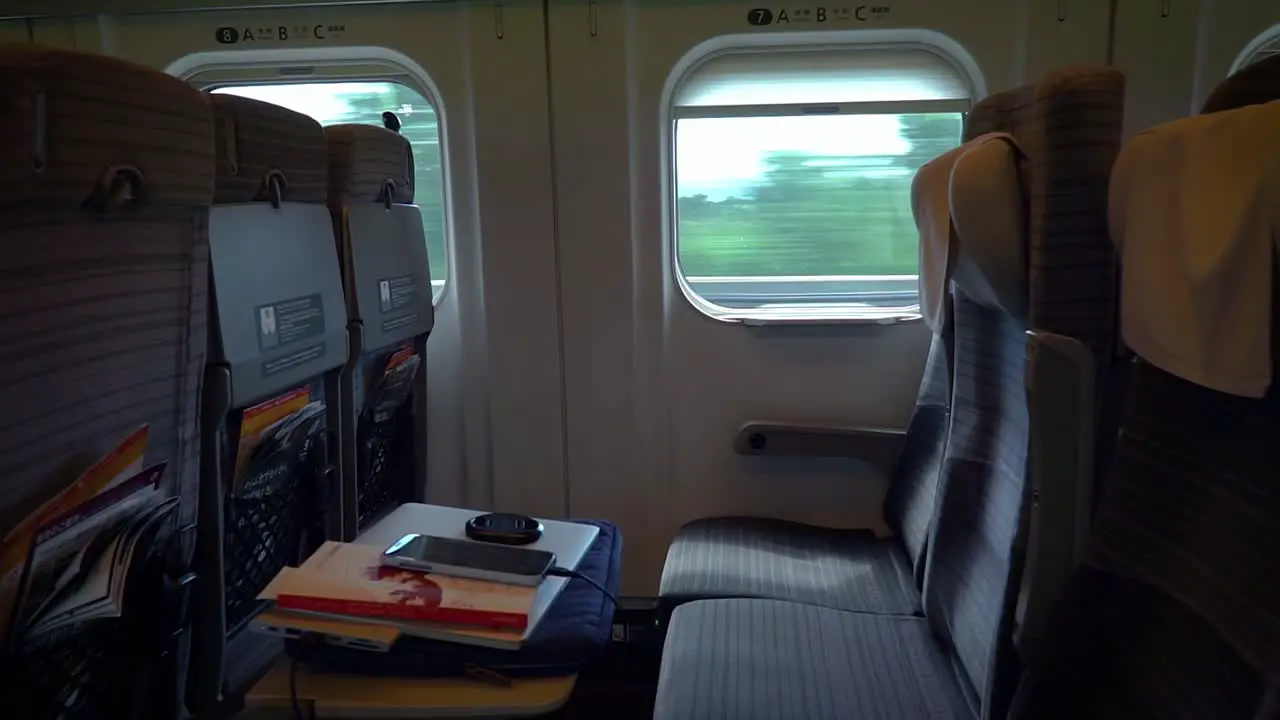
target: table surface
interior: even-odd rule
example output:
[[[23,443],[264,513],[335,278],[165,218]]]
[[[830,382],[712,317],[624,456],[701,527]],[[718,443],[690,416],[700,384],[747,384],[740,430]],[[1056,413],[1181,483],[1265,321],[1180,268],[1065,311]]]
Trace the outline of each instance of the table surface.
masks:
[[[297,669],[296,690],[300,705],[313,707],[316,717],[329,718],[448,718],[527,717],[554,712],[566,703],[576,683],[576,676],[517,680],[505,687],[464,679],[381,678],[373,677],[317,674],[300,665]],[[249,710],[265,710],[273,707],[287,709],[292,705],[289,684],[289,659],[282,657],[250,692],[246,700]]]

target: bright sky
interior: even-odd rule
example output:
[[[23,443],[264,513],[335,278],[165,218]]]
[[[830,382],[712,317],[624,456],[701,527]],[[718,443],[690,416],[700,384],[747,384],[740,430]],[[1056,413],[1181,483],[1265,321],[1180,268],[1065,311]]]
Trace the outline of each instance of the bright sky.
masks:
[[[341,99],[341,94],[359,94],[385,91],[388,83],[312,83],[307,84],[242,86],[219,88],[212,91],[233,94],[272,103],[310,116],[323,125],[341,119],[346,110],[346,105]]]
[[[900,135],[898,119],[893,115],[839,115],[835,116],[805,116],[683,119],[677,123],[677,172],[680,195],[707,194],[712,201],[719,200],[748,187],[763,176],[765,156],[770,152],[795,151],[824,155],[893,155],[906,153],[911,147]]]
[[[839,115],[835,116],[805,116],[685,119],[677,124],[677,172],[680,195],[706,194],[713,201],[743,192],[763,176],[765,155],[778,151],[797,151],[823,155],[893,155],[908,152],[910,145],[900,136],[898,119],[893,115]],[[274,103],[308,115],[324,125],[341,119],[347,107],[340,96],[381,91],[387,87],[387,83],[309,83],[303,84],[226,87],[216,90]]]

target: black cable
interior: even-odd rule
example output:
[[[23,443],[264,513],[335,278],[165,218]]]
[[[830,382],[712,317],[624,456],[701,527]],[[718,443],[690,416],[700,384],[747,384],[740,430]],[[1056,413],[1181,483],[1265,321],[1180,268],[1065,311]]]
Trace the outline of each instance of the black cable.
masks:
[[[299,655],[323,641],[322,636],[308,633],[298,638],[297,645],[290,654],[289,672],[288,681],[291,708],[294,720],[308,720],[303,715],[297,693],[297,669],[299,662]],[[314,701],[310,704],[309,720],[315,720],[315,705]]]
[[[289,688],[290,702],[294,720],[304,720],[299,704],[297,692],[297,672],[298,660],[296,656],[291,656],[289,666],[289,676],[288,680]]]
[[[593,586],[613,602],[615,609],[619,608],[619,603],[617,597],[596,580],[578,571],[560,567],[553,567],[547,573],[552,576],[580,579]]]

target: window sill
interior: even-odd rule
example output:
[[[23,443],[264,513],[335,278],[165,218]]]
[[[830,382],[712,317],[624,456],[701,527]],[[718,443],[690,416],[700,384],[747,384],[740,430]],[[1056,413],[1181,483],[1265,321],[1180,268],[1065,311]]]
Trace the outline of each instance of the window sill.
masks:
[[[827,309],[808,307],[778,308],[722,312],[713,316],[722,321],[738,323],[748,326],[817,325],[893,325],[920,321],[922,317],[917,308],[887,308],[877,311],[863,307],[853,311],[846,307],[834,307]]]

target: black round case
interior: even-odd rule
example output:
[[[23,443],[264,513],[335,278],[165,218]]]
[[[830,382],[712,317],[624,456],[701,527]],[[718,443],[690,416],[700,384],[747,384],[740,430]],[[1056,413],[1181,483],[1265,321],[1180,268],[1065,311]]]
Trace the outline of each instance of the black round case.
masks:
[[[541,538],[544,529],[542,523],[536,519],[525,515],[506,513],[491,513],[473,517],[467,521],[465,529],[467,537],[474,540],[509,545],[526,545],[535,542]]]

